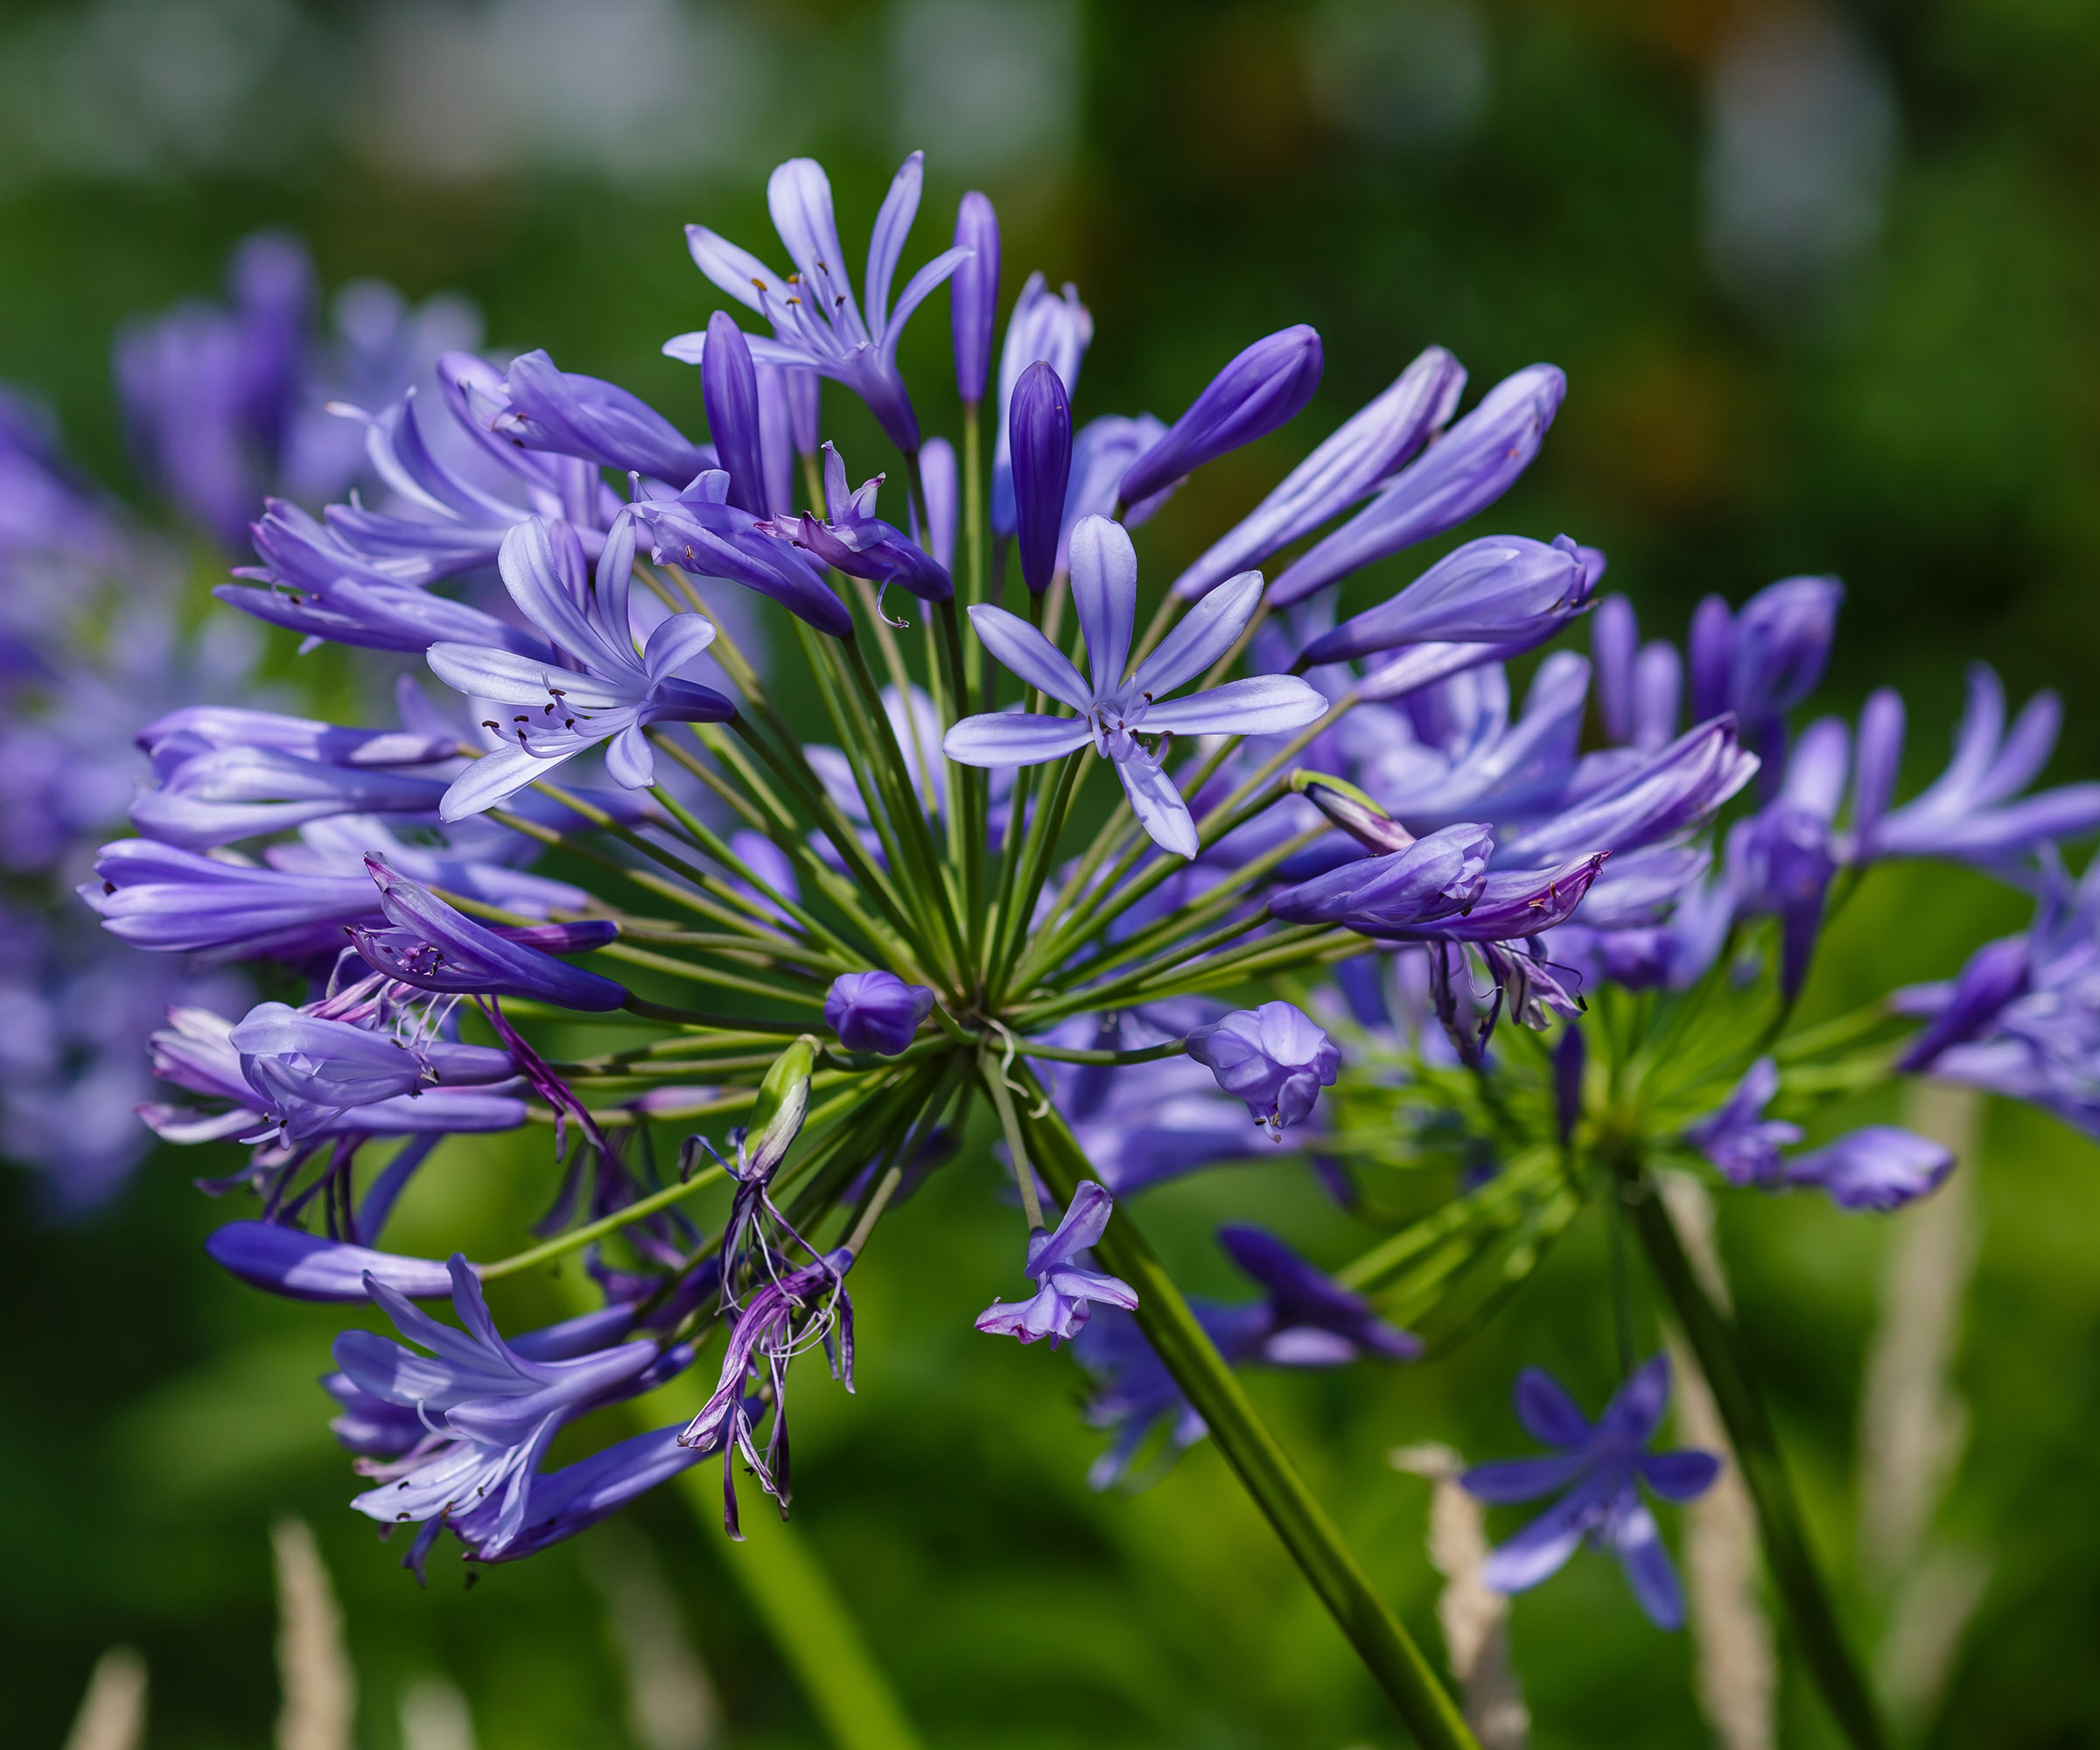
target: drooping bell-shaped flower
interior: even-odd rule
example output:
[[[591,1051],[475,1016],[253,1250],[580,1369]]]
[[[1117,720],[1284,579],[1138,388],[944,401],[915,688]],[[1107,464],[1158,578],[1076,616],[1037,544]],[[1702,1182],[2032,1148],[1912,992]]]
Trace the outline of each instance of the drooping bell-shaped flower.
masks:
[[[1128,1311],[1138,1305],[1137,1292],[1118,1278],[1080,1264],[1076,1258],[1101,1239],[1113,1212],[1113,1198],[1106,1187],[1091,1180],[1082,1182],[1055,1230],[1036,1229],[1028,1239],[1026,1274],[1040,1285],[1033,1298],[1020,1303],[996,1302],[976,1320],[976,1327],[985,1334],[1011,1335],[1027,1345],[1047,1336],[1054,1346],[1074,1337],[1085,1326],[1096,1302]]]
[[[1213,1071],[1222,1091],[1245,1101],[1255,1121],[1280,1143],[1283,1130],[1309,1117],[1322,1088],[1333,1085],[1340,1070],[1340,1053],[1327,1034],[1295,1005],[1278,1000],[1234,1013],[1188,1034],[1187,1054]]]

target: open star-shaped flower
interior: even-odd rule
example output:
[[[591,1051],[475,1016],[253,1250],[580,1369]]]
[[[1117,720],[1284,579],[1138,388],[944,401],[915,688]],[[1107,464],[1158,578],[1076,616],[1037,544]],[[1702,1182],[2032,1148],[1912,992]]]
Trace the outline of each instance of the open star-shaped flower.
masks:
[[[1231,649],[1259,605],[1264,583],[1259,572],[1245,571],[1214,591],[1124,679],[1135,625],[1137,557],[1126,530],[1104,517],[1083,518],[1072,531],[1070,574],[1073,598],[1086,643],[1089,674],[1085,677],[1041,633],[1017,616],[990,605],[973,606],[969,612],[980,640],[1004,666],[1075,713],[1072,718],[1010,712],[977,715],[960,721],[942,744],[948,757],[964,765],[999,768],[1054,760],[1091,743],[1112,761],[1138,817],[1154,841],[1170,851],[1193,858],[1200,847],[1196,824],[1164,763],[1174,735],[1271,734],[1299,729],[1326,713],[1328,702],[1312,685],[1292,676],[1256,676],[1168,702],[1161,698],[1204,672]]]

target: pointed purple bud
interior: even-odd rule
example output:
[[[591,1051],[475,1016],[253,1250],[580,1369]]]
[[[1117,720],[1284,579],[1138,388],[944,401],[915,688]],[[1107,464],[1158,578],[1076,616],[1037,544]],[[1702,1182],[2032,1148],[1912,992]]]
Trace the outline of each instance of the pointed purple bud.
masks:
[[[1638,623],[1632,605],[1624,596],[1614,594],[1598,602],[1591,620],[1591,653],[1601,726],[1606,741],[1613,746],[1628,746],[1634,738],[1634,670],[1639,646]]]
[[[924,530],[917,528],[914,506],[913,536],[951,578],[955,570],[959,499],[959,469],[955,448],[947,439],[938,437],[927,439],[920,450],[920,463],[928,525]]]
[[[1253,441],[1280,427],[1304,408],[1318,386],[1325,360],[1320,339],[1312,328],[1298,324],[1255,342],[1235,358],[1213,380],[1155,446],[1134,463],[1121,482],[1121,502],[1132,505],[1166,488],[1211,459]]]
[[[1024,579],[1032,594],[1040,595],[1048,589],[1054,570],[1071,466],[1073,441],[1069,396],[1052,365],[1040,360],[1022,374],[1011,399],[1009,430],[1019,559]]]
[[[1339,1071],[1340,1052],[1324,1031],[1291,1003],[1272,1000],[1256,1009],[1234,1012],[1187,1035],[1186,1054],[1212,1071],[1222,1091],[1245,1101],[1256,1122],[1280,1142],[1282,1131],[1310,1116],[1322,1088],[1334,1084]]]
[[[1892,689],[1883,688],[1870,696],[1860,713],[1857,742],[1852,829],[1857,858],[1865,862],[1873,855],[1876,830],[1893,801],[1905,738],[1905,709],[1901,697]]]
[[[1634,662],[1630,714],[1632,746],[1642,752],[1654,752],[1668,745],[1677,735],[1683,682],[1683,662],[1676,646],[1659,639],[1642,648]]]
[[[1354,785],[1326,774],[1300,770],[1291,774],[1290,787],[1314,804],[1326,817],[1368,850],[1379,854],[1404,850],[1416,843],[1416,838],[1369,795]]]
[[[242,1220],[216,1228],[206,1240],[206,1251],[227,1270],[253,1285],[286,1297],[317,1301],[361,1302],[370,1298],[368,1284],[374,1280],[399,1293],[418,1298],[449,1296],[453,1285],[446,1264],[435,1260],[385,1253],[272,1222]]]
[[[1953,1169],[1956,1158],[1944,1145],[1895,1126],[1872,1125],[1851,1133],[1822,1148],[1798,1156],[1784,1164],[1788,1184],[1813,1186],[1824,1190],[1838,1207],[1849,1210],[1887,1211],[1936,1190]]]
[[[843,975],[833,982],[824,1004],[824,1019],[846,1050],[894,1056],[904,1051],[934,1004],[934,994],[928,987],[909,984],[886,970]]]
[[[769,514],[758,377],[745,336],[728,312],[718,310],[710,318],[702,367],[703,397],[710,430],[721,465],[729,474],[727,503],[761,517]]]
[[[1292,605],[1358,569],[1455,528],[1504,494],[1534,458],[1565,392],[1565,376],[1553,365],[1536,365],[1516,373],[1493,388],[1476,408],[1380,491],[1362,512],[1298,558],[1275,581],[1269,596],[1272,608]]]
[[[951,320],[958,393],[964,404],[981,403],[986,392],[1000,281],[1000,232],[993,205],[986,195],[971,190],[959,202],[954,243],[975,253],[958,265],[951,279]]]
[[[1435,923],[1467,910],[1480,896],[1494,842],[1491,830],[1483,825],[1460,823],[1429,835],[1407,848],[1382,857],[1360,860],[1271,895],[1270,907],[1275,916],[1293,922],[1356,922],[1359,918],[1381,926],[1404,927]]]
[[[1835,621],[1844,592],[1836,578],[1802,576],[1777,583],[1754,595],[1734,619],[1729,705],[1746,726],[1780,718],[1803,701],[1820,680],[1834,639]]]
[[[1687,640],[1692,717],[1695,722],[1703,722],[1730,708],[1730,680],[1734,638],[1733,617],[1724,598],[1711,594],[1699,602],[1693,613]]]
[[[1556,629],[1585,607],[1593,571],[1583,551],[1564,537],[1550,545],[1516,536],[1476,539],[1454,550],[1389,601],[1343,623],[1307,647],[1301,662],[1312,667],[1410,645],[1433,642],[1513,643]]]

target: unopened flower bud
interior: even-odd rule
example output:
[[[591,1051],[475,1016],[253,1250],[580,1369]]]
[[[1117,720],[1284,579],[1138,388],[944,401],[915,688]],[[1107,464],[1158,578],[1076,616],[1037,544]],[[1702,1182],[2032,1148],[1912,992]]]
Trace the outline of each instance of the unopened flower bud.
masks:
[[[1324,816],[1375,854],[1403,850],[1416,842],[1415,836],[1396,822],[1368,794],[1345,780],[1324,773],[1302,770],[1292,771],[1289,780],[1291,788],[1313,803]]]
[[[892,972],[878,970],[841,976],[832,984],[824,1006],[824,1018],[846,1050],[893,1056],[906,1049],[917,1028],[934,1006],[934,992],[926,986],[908,984]]]

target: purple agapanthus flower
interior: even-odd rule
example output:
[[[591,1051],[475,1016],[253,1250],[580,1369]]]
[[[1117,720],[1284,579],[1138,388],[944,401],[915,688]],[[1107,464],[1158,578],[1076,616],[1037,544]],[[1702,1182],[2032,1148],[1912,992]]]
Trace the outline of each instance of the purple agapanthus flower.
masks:
[[[1302,660],[1312,666],[1355,658],[1408,645],[1445,642],[1521,646],[1549,638],[1584,609],[1602,563],[1564,535],[1550,544],[1513,536],[1494,536],[1467,542],[1443,558],[1391,599],[1347,621],[1309,645]]]
[[[823,444],[825,508],[822,520],[806,511],[795,522],[774,525],[822,561],[845,574],[865,578],[886,589],[892,583],[923,600],[939,602],[952,599],[955,586],[947,570],[907,534],[874,514],[877,494],[886,477],[878,475],[849,492],[844,465],[833,444]]]
[[[1250,1345],[1250,1357],[1278,1366],[1320,1367],[1344,1364],[1364,1354],[1395,1362],[1417,1360],[1424,1353],[1421,1340],[1379,1319],[1368,1302],[1302,1259],[1284,1242],[1263,1229],[1247,1225],[1228,1225],[1219,1229],[1219,1242],[1238,1269],[1267,1291],[1268,1329]]]
[[[853,630],[850,612],[810,559],[769,522],[728,504],[729,475],[718,470],[703,473],[677,498],[640,500],[632,512],[651,533],[653,558],[698,576],[724,578],[772,598],[802,620],[832,636],[845,636]]]
[[[725,500],[735,508],[762,517],[773,511],[761,412],[760,379],[743,332],[726,312],[717,312],[709,318],[708,346],[702,364],[703,401],[721,469],[729,475]],[[777,507],[778,514],[787,514],[790,495],[785,495]]]
[[[1532,461],[1565,393],[1565,377],[1556,367],[1536,364],[1504,379],[1438,441],[1385,484],[1365,508],[1292,563],[1277,579],[1270,598],[1274,607],[1293,606],[1356,570],[1454,528],[1499,498]]]
[[[535,1362],[503,1340],[487,1311],[478,1277],[457,1253],[451,1262],[454,1307],[464,1330],[443,1325],[375,1278],[368,1283],[368,1293],[389,1316],[402,1336],[430,1353],[425,1356],[367,1331],[346,1332],[333,1347],[337,1364],[360,1390],[378,1400],[413,1410],[429,1433],[397,1461],[364,1466],[380,1485],[354,1499],[353,1507],[382,1523],[415,1522],[423,1526],[408,1561],[418,1569],[442,1523],[488,1506],[494,1513],[481,1547],[497,1554],[523,1529],[529,1480],[557,1432],[579,1411],[634,1384],[658,1359],[657,1344],[640,1339],[571,1359]]]
[[[352,1242],[334,1240],[275,1222],[240,1221],[217,1228],[204,1243],[208,1255],[232,1275],[269,1292],[294,1298],[326,1302],[363,1302],[368,1298],[368,1284],[376,1280],[398,1294],[415,1298],[439,1298],[452,1292],[452,1275],[444,1262],[382,1252]]]
[[[505,709],[483,724],[508,746],[475,761],[444,793],[440,816],[454,822],[498,805],[583,751],[604,744],[609,774],[627,788],[646,788],[654,781],[654,752],[644,732],[659,721],[721,722],[735,716],[735,706],[719,693],[676,676],[712,642],[716,627],[700,613],[674,614],[660,623],[640,655],[634,650],[627,604],[634,547],[634,521],[623,515],[608,536],[587,590],[582,554],[568,525],[530,519],[506,536],[500,560],[502,579],[522,612],[564,654],[564,662],[536,661],[506,649],[449,643],[433,644],[427,660],[441,681],[472,697]]]
[[[1822,1147],[1782,1158],[1781,1150],[1802,1140],[1802,1130],[1789,1122],[1764,1119],[1763,1111],[1778,1090],[1779,1078],[1774,1060],[1764,1057],[1751,1066],[1723,1108],[1684,1130],[1684,1138],[1733,1183],[1772,1189],[1808,1186],[1823,1189],[1838,1207],[1849,1210],[1890,1210],[1932,1192],[1953,1169],[1956,1158],[1945,1146],[1894,1126],[1870,1125],[1846,1134]]]
[[[1165,767],[1167,746],[1175,734],[1273,734],[1303,727],[1326,711],[1327,701],[1304,680],[1284,676],[1256,676],[1165,704],[1159,698],[1201,674],[1230,648],[1260,603],[1260,574],[1249,572],[1206,596],[1125,682],[1123,677],[1135,628],[1137,556],[1126,530],[1102,518],[1088,517],[1074,530],[1071,556],[1072,595],[1087,645],[1090,678],[1082,678],[1066,656],[1026,621],[993,606],[972,606],[970,616],[981,640],[1003,664],[1077,713],[1069,718],[1008,712],[967,718],[948,731],[942,746],[948,757],[962,764],[994,767],[1035,764],[1061,757],[1093,742],[1101,756],[1111,759],[1140,823],[1163,849],[1193,858],[1200,846],[1194,820]],[[1138,737],[1148,734],[1163,738],[1158,749],[1147,749]]]
[[[918,1027],[933,1008],[935,996],[929,987],[909,984],[892,973],[879,970],[841,976],[833,981],[824,1002],[824,1019],[846,1050],[894,1056],[906,1048]]]
[[[1859,724],[1852,856],[1858,863],[1903,857],[1939,857],[1992,865],[2010,863],[2056,839],[2082,836],[2100,826],[2100,783],[2075,783],[2022,796],[2051,757],[2061,725],[2062,704],[2054,692],[2037,693],[2006,731],[2003,684],[1991,668],[1978,662],[1969,669],[1966,708],[1955,736],[1954,757],[1942,776],[1922,794],[1900,808],[1890,808],[1905,735],[1901,698],[1888,689],[1875,693],[1863,710]]]
[[[1560,1456],[1507,1460],[1471,1466],[1459,1479],[1465,1490],[1491,1505],[1529,1501],[1564,1489],[1559,1501],[1512,1538],[1492,1550],[1482,1574],[1487,1586],[1506,1593],[1526,1590],[1556,1573],[1586,1539],[1616,1554],[1642,1610],[1659,1627],[1671,1631],[1683,1626],[1683,1593],[1658,1528],[1636,1485],[1642,1484],[1665,1500],[1684,1502],[1704,1494],[1720,1474],[1719,1458],[1691,1448],[1653,1453],[1646,1450],[1662,1418],[1671,1385],[1668,1357],[1657,1354],[1635,1372],[1614,1395],[1600,1421],[1592,1425],[1564,1389],[1542,1369],[1528,1368],[1517,1379],[1515,1394],[1517,1418],[1534,1438],[1560,1450]]]
[[[338,816],[389,815],[428,821],[434,816],[447,790],[444,779],[380,766],[304,759],[264,746],[233,745],[192,751],[165,750],[155,759],[157,786],[139,794],[130,812],[134,823],[144,836],[188,850],[198,850]]]
[[[696,264],[718,288],[766,318],[775,332],[774,340],[752,339],[750,352],[757,362],[812,370],[838,381],[863,397],[892,441],[908,454],[920,447],[919,428],[895,356],[903,328],[917,307],[970,256],[969,247],[950,247],[913,275],[892,305],[891,288],[920,197],[924,155],[914,151],[897,172],[874,224],[867,258],[864,307],[854,291],[836,227],[830,184],[821,165],[808,158],[792,159],[776,168],[768,183],[769,213],[797,271],[785,276],[703,226],[687,227],[689,247]],[[678,336],[664,344],[666,354],[690,363],[701,363],[706,340],[704,332]]]
[[[1684,1138],[1701,1152],[1731,1183],[1740,1186],[1774,1186],[1782,1180],[1782,1149],[1798,1144],[1804,1135],[1799,1125],[1788,1122],[1766,1119],[1762,1115],[1780,1087],[1776,1063],[1768,1055],[1753,1063],[1721,1108],[1684,1130]]]
[[[574,951],[601,946],[617,932],[611,923],[493,928],[476,923],[374,857],[365,860],[389,928],[354,928],[348,932],[366,962],[388,976],[426,990],[537,1000],[585,1012],[620,1008],[628,993],[615,981],[556,960],[538,944]]]
[[[1306,535],[1367,494],[1413,458],[1448,422],[1464,387],[1466,373],[1454,356],[1434,346],[1422,353],[1390,386],[1335,430],[1272,490],[1252,512],[1186,570],[1172,586],[1176,596],[1193,599]]]
[[[842,1246],[793,1270],[776,1270],[736,1313],[717,1389],[677,1438],[684,1446],[724,1451],[725,1525],[730,1536],[741,1541],[732,1466],[738,1454],[785,1513],[791,1495],[785,1395],[789,1364],[796,1354],[821,1344],[833,1355],[835,1375],[850,1392],[853,1388],[853,1312],[843,1279],[856,1261],[854,1252]],[[757,1424],[766,1413],[766,1403],[749,1391],[755,1381],[770,1390],[773,1424],[764,1452],[757,1445]]]
[[[634,472],[681,487],[703,470],[718,466],[714,451],[685,439],[663,416],[627,390],[594,377],[559,371],[544,350],[534,350],[514,360],[503,379],[500,396],[483,391],[472,401],[484,429],[524,449],[578,458],[624,473]]]
[[[1116,1278],[1081,1264],[1076,1259],[1101,1239],[1113,1212],[1113,1197],[1105,1186],[1090,1180],[1081,1183],[1055,1230],[1037,1229],[1028,1237],[1026,1274],[1039,1284],[1036,1293],[1024,1303],[995,1302],[976,1320],[976,1328],[989,1334],[1012,1335],[1026,1345],[1047,1337],[1054,1346],[1074,1337],[1086,1326],[1095,1303],[1129,1311],[1138,1304],[1136,1291]]]
[[[1850,750],[1849,734],[1841,720],[1824,718],[1810,726],[1791,752],[1780,791],[1755,818],[1731,834],[1731,854],[1737,872],[1739,914],[1770,914],[1778,916],[1782,928],[1780,987],[1783,998],[1792,1002],[1804,984],[1822,923],[1825,894],[1838,868],[1838,848],[1833,823],[1844,794]]]
[[[1245,1101],[1256,1122],[1280,1144],[1283,1130],[1309,1117],[1322,1088],[1334,1084],[1341,1055],[1326,1033],[1295,1005],[1280,1000],[1265,1003],[1256,1009],[1236,1012],[1188,1034],[1187,1054],[1213,1071],[1222,1091]]]
[[[682,1427],[675,1424],[626,1438],[561,1469],[528,1476],[523,1509],[514,1517],[492,1501],[449,1522],[473,1563],[522,1560],[594,1525],[634,1500],[713,1453],[715,1446],[689,1445],[681,1440]]]
[[[1119,497],[1133,503],[1150,498],[1215,458],[1252,442],[1283,425],[1302,410],[1316,389],[1324,367],[1324,351],[1318,333],[1307,326],[1297,325],[1251,343],[1224,367],[1153,447],[1133,462],[1119,489]]]
[[[958,205],[954,246],[969,252],[956,268],[951,283],[951,325],[958,395],[965,404],[982,402],[986,391],[998,298],[1001,262],[1001,235],[994,206],[988,197],[975,190],[964,193]]]
[[[1024,373],[1012,395],[1009,421],[1018,553],[1025,584],[1032,594],[1040,595],[1050,587],[1060,555],[1066,502],[1072,471],[1073,435],[1069,395],[1051,365],[1039,360]]]
[[[1002,346],[994,441],[990,512],[993,532],[1002,537],[1015,533],[1016,517],[1010,432],[1012,399],[1023,374],[1036,362],[1047,362],[1070,396],[1077,393],[1081,368],[1093,334],[1092,318],[1074,286],[1068,283],[1058,294],[1049,290],[1042,272],[1031,273],[1011,312]],[[1090,508],[1095,514],[1107,514],[1114,508],[1112,499]],[[1134,454],[1121,457],[1115,478],[1117,484]],[[1165,431],[1165,425],[1158,425],[1148,436],[1146,447]]]
[[[1683,660],[1676,647],[1663,639],[1640,643],[1638,622],[1629,601],[1617,594],[1600,600],[1592,617],[1592,658],[1596,673],[1599,714],[1606,740],[1651,752],[1668,744],[1676,735],[1683,693]]]
[[[1709,596],[1695,610],[1688,640],[1691,713],[1698,720],[1731,711],[1743,728],[1745,738],[1772,767],[1768,778],[1776,780],[1786,746],[1785,715],[1808,697],[1820,679],[1832,644],[1844,587],[1833,578],[1805,577],[1782,580],[1756,593],[1733,615],[1719,597]]]
[[[378,897],[366,875],[321,876],[259,868],[140,838],[122,840],[102,847],[94,878],[77,890],[111,934],[136,947],[161,952],[196,954],[217,961],[272,954],[295,961],[341,945],[345,925],[381,921]]]

